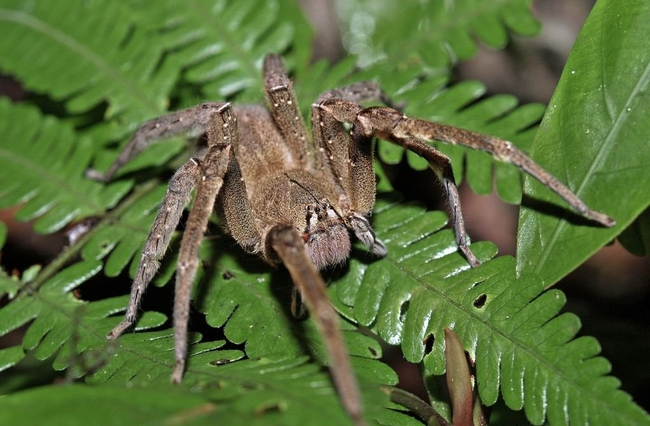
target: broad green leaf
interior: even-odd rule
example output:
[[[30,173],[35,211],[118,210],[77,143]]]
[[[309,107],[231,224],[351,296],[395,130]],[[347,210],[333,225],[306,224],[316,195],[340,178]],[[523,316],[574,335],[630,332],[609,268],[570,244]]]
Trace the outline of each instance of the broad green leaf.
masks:
[[[650,203],[650,145],[646,142],[650,130],[650,106],[644,94],[650,89],[650,53],[644,41],[650,30],[650,9],[644,0],[621,2],[604,0],[598,2],[589,17],[575,45],[536,138],[532,153],[534,159],[566,184],[593,209],[604,212],[618,221],[615,228],[607,229],[578,217],[557,197],[541,185],[528,178],[525,191],[533,202],[521,212],[518,243],[518,273],[522,275],[532,272],[539,275],[548,287],[571,271],[633,221]]]

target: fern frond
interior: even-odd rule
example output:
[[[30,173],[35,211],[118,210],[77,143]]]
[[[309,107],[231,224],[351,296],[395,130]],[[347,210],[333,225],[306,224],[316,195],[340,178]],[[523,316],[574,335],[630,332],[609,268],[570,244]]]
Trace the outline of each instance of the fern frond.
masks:
[[[446,222],[439,212],[428,213],[416,207],[393,206],[380,201],[375,219],[378,235],[387,245],[390,254],[381,261],[368,264],[358,259],[351,259],[349,270],[332,288],[347,310],[361,325],[370,326],[385,342],[401,345],[405,358],[411,362],[423,362],[428,374],[439,375],[445,372],[443,327],[451,327],[458,334],[471,358],[475,360],[479,393],[483,402],[490,405],[496,402],[500,390],[506,404],[513,409],[524,409],[529,420],[538,425],[547,420],[554,424],[647,424],[648,416],[619,389],[619,380],[608,376],[610,363],[598,355],[600,348],[595,339],[576,336],[581,324],[573,314],[558,315],[566,300],[560,291],[544,291],[543,283],[533,275],[515,279],[515,260],[507,256],[485,261],[495,253],[492,245],[473,244],[472,248],[485,262],[478,268],[469,269],[454,247],[453,235],[446,230],[432,232]],[[429,354],[425,345],[426,340],[434,340]]]
[[[140,251],[145,242],[161,201],[165,193],[165,188],[156,180],[141,185],[137,192],[130,197],[127,202],[121,204],[119,210],[113,211],[100,223],[95,226],[95,231],[81,250],[81,254],[84,259],[91,260],[105,259],[105,267],[104,272],[107,276],[112,277],[119,275],[127,265],[132,264],[130,271],[133,277],[140,257]],[[170,275],[164,274],[163,279],[168,279]]]
[[[163,53],[161,47],[151,43],[146,33],[133,25],[128,8],[122,3],[107,1],[86,2],[80,1],[28,3],[10,0],[3,3],[0,13],[0,24],[4,39],[0,46],[0,68],[14,76],[23,83],[28,90],[48,95],[58,101],[64,101],[69,112],[75,114],[84,113],[104,102],[108,103],[106,118],[118,118],[128,126],[163,112],[168,102],[168,95],[179,71],[178,65],[168,61],[161,64]],[[30,46],[27,53],[23,46]]]
[[[2,139],[0,146],[0,188],[0,207],[9,207],[20,204],[21,208],[16,215],[17,220],[36,220],[34,227],[37,232],[49,233],[60,229],[72,221],[80,218],[101,214],[115,205],[131,186],[128,181],[116,182],[106,186],[86,179],[83,173],[90,163],[93,151],[92,142],[87,138],[77,136],[71,126],[52,117],[43,117],[35,107],[21,105],[14,105],[4,98],[0,100],[0,132]]]
[[[181,5],[172,0],[152,2],[144,0],[135,0],[131,2],[138,22],[151,30],[159,44],[171,54],[171,59],[185,64],[184,80],[200,87],[201,93],[206,99],[225,99],[239,92],[238,99],[259,100],[261,83],[260,69],[263,56],[270,52],[285,52],[290,45],[302,63],[308,59],[309,43],[311,32],[296,2],[257,0],[244,3],[235,2],[194,0]]]
[[[206,314],[206,320],[211,327],[222,328],[229,341],[240,344],[245,343],[245,351],[249,357],[255,358],[275,353],[295,356],[305,353],[305,349],[322,362],[326,362],[326,357],[317,330],[311,321],[296,321],[288,310],[292,288],[291,281],[286,271],[273,271],[265,264],[238,250],[224,252],[224,246],[230,246],[234,244],[229,238],[214,236],[202,249],[201,257],[205,266],[203,275],[194,291],[196,308]],[[344,333],[352,356],[374,359],[381,357],[381,348],[376,341],[366,336],[348,332]],[[347,325],[347,331],[353,331],[357,328]],[[285,332],[287,328],[294,330],[291,334]],[[305,341],[310,342],[308,348],[305,347]]]
[[[90,383],[121,382],[127,380],[135,384],[146,384],[156,382],[167,383],[174,365],[173,348],[173,329],[150,332],[127,333],[118,340],[92,349],[96,352],[109,349],[110,354],[106,363],[88,375],[87,379]],[[184,384],[189,385],[223,381],[228,375],[222,375],[225,370],[240,368],[232,366],[222,370],[221,366],[243,363],[251,368],[246,362],[250,360],[276,359],[301,365],[305,363],[305,349],[292,349],[288,352],[279,351],[275,348],[267,351],[262,351],[253,357],[238,349],[225,348],[225,340],[203,342],[201,334],[195,333],[190,337],[189,345],[188,368],[183,380]],[[361,372],[360,376],[371,382],[391,385],[396,383],[396,376],[392,369],[367,354],[353,357],[355,369]],[[371,339],[347,332],[351,342],[361,342],[365,344]],[[305,367],[315,370],[320,369],[320,363],[310,362],[311,366]],[[79,374],[88,373],[79,368]],[[264,329],[262,325],[255,325],[259,328]],[[381,353],[380,348],[374,357]],[[331,388],[331,384],[326,385]]]
[[[69,159],[67,170],[55,162],[48,166],[36,166],[73,176],[79,186],[69,187],[43,173],[39,184],[31,178],[9,185],[10,194],[4,194],[3,206],[9,206],[33,198],[22,210],[17,219],[28,220],[47,214],[36,225],[39,232],[53,232],[74,219],[102,213],[106,207],[115,205],[128,190],[125,181],[97,197],[98,186],[85,179],[80,171],[87,167],[97,145],[124,138],[146,119],[164,114],[174,85],[191,84],[201,85],[204,97],[218,99],[238,93],[242,97],[260,99],[260,79],[259,64],[267,49],[286,50],[294,35],[299,37],[293,45],[298,60],[305,62],[309,47],[309,29],[295,4],[285,2],[252,4],[245,8],[235,3],[198,1],[186,4],[179,13],[175,2],[144,2],[118,3],[107,1],[85,2],[39,3],[30,9],[21,1],[8,1],[0,9],[0,23],[4,39],[0,46],[0,69],[17,77],[29,90],[46,94],[55,100],[64,102],[69,113],[82,114],[107,103],[106,123],[76,131],[78,135],[87,135],[90,139],[74,136],[70,126],[55,139],[55,133],[64,131],[57,127],[46,135],[50,140],[38,140],[39,155],[28,161],[34,163],[51,154],[65,159],[74,145],[74,153],[85,157]],[[27,117],[3,122],[3,133],[11,147],[33,145],[30,128],[35,122]],[[123,169],[122,173],[163,163],[181,148],[173,143],[154,147]],[[93,166],[101,169],[114,159],[114,152],[99,152]],[[3,170],[5,178],[24,174],[10,174],[23,164],[11,156],[0,160],[14,165]],[[180,105],[193,105],[202,100],[192,94],[178,100]],[[62,192],[59,187],[69,189],[66,197],[51,197]],[[32,194],[24,192],[34,187],[44,189]],[[30,45],[30,56],[21,50],[24,45]],[[46,146],[57,146],[57,152],[47,151]],[[85,191],[89,185],[95,185],[88,195]],[[273,13],[256,13],[261,8]],[[58,137],[66,139],[59,147]],[[153,37],[161,43],[149,43]],[[180,78],[182,68],[188,71]],[[76,196],[72,188],[80,189]]]
[[[533,16],[530,9],[531,0],[510,0],[486,3],[479,0],[430,1],[391,3],[379,3],[367,1],[339,2],[340,15],[346,26],[344,30],[346,46],[349,51],[359,57],[359,62],[364,66],[381,59],[387,59],[390,63],[403,64],[414,61],[422,62],[419,66],[448,73],[448,69],[458,60],[465,60],[471,58],[477,50],[477,40],[493,48],[502,48],[507,44],[509,32],[519,35],[533,35],[539,30],[540,26]],[[412,21],[396,19],[396,16],[420,16],[419,24],[414,26]]]
[[[41,425],[45,415],[50,424],[69,424],[70,405],[75,407],[75,419],[108,419],[119,424],[172,424],[177,423],[199,425],[242,423],[248,425],[305,425],[331,423],[350,425],[351,421],[340,408],[336,395],[328,376],[315,365],[306,363],[305,357],[291,359],[272,357],[228,363],[219,349],[193,356],[202,359],[206,366],[201,378],[211,377],[218,386],[203,383],[180,386],[161,385],[160,380],[150,380],[144,383],[136,379],[127,387],[115,380],[96,386],[71,385],[42,387],[13,394],[0,402],[0,421],[4,422],[17,412],[21,412],[21,425]],[[405,415],[382,408],[388,404],[387,396],[372,387],[364,386],[363,393],[367,404],[370,408],[366,418],[373,418],[381,423],[411,425],[419,424]],[[155,345],[173,344],[170,336],[161,335],[155,340],[146,343]],[[83,404],[73,404],[81,400]],[[34,409],[26,410],[30,405]]]
[[[291,43],[303,65],[308,58],[310,31],[297,5],[291,2],[249,2],[244,6],[233,2],[193,1],[179,7],[178,3],[169,1],[155,3],[138,1],[116,3],[109,1],[86,2],[36,3],[32,9],[19,0],[5,2],[0,10],[0,20],[4,41],[0,46],[0,68],[22,81],[27,89],[64,101],[69,112],[75,114],[84,113],[107,101],[106,119],[120,121],[102,138],[121,137],[146,119],[160,115],[168,108],[170,94],[183,68],[185,81],[201,86],[202,95],[208,99],[221,99],[244,90],[248,91],[248,99],[259,99],[260,75],[258,71],[262,56],[270,51],[285,51]],[[181,105],[201,102],[195,95],[190,99],[180,100]],[[30,46],[29,56],[22,50],[25,45]],[[269,13],[257,13],[262,8]]]
[[[21,292],[6,306],[0,310],[0,336],[29,323],[22,342],[22,351],[31,351],[37,360],[45,360],[55,355],[54,366],[58,369],[64,369],[78,350],[83,350],[92,341],[96,345],[100,342],[105,342],[105,335],[109,330],[108,325],[96,328],[98,323],[120,309],[126,301],[124,297],[89,303],[76,298],[72,292],[83,283],[90,279],[103,268],[99,261],[84,261],[70,266],[43,283],[30,282],[21,287]],[[139,327],[149,328],[160,325],[165,319],[159,314],[147,314]],[[79,347],[71,352],[71,336],[75,333],[79,334]],[[15,355],[21,350],[14,348],[6,350]],[[76,327],[84,323],[94,324],[90,327]],[[19,361],[17,355],[14,360]]]

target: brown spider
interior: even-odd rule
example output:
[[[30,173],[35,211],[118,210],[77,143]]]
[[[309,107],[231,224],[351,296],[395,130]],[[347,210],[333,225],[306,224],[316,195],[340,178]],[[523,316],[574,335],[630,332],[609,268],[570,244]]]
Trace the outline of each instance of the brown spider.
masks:
[[[225,230],[248,252],[258,255],[269,263],[285,265],[323,336],[331,363],[330,370],[342,404],[356,424],[363,424],[360,395],[338,327],[337,316],[327,297],[325,284],[317,270],[343,263],[350,255],[352,233],[375,255],[384,257],[387,248],[376,237],[368,219],[375,203],[375,182],[372,139],[377,137],[389,140],[424,157],[442,181],[448,195],[458,247],[473,267],[479,263],[469,247],[457,190],[448,158],[422,140],[441,140],[487,151],[501,161],[511,162],[556,192],[585,217],[607,226],[614,225],[614,219],[590,209],[565,186],[507,141],[406,116],[393,107],[363,107],[356,102],[375,100],[391,105],[390,100],[375,82],[363,82],[323,93],[312,106],[312,137],[308,135],[297,105],[291,82],[278,55],[268,55],[264,62],[265,93],[269,109],[256,105],[233,107],[228,103],[209,102],[151,120],[142,126],[106,173],[88,171],[91,178],[109,181],[118,169],[151,143],[182,133],[207,134],[208,147],[178,169],[174,175],[144,247],[124,320],[108,334],[108,339],[115,339],[135,323],[142,295],[157,269],[192,191],[196,189],[194,204],[188,218],[179,253],[174,309],[175,365],[171,380],[176,383],[182,381],[187,355],[187,330],[191,287],[197,267],[198,250],[212,210],[216,209]],[[348,131],[343,123],[352,124]]]

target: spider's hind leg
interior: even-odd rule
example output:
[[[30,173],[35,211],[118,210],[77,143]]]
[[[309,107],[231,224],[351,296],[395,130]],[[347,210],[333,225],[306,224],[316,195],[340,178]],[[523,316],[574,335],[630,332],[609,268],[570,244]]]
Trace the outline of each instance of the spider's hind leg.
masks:
[[[233,146],[237,141],[237,124],[232,107],[227,104],[219,107],[213,113],[207,133],[208,139],[208,150],[201,166],[194,203],[189,215],[181,242],[176,278],[173,321],[174,323],[175,365],[172,375],[172,383],[181,383],[184,372],[187,358],[187,344],[191,289],[199,263],[199,249],[218,195],[223,190],[230,193],[225,195],[247,202],[245,187],[241,182],[238,163],[235,158]],[[242,213],[242,220],[251,220],[250,207]]]
[[[199,181],[193,205],[188,218],[181,242],[177,267],[173,318],[174,320],[175,366],[172,375],[172,383],[181,383],[184,372],[187,356],[187,343],[191,288],[198,266],[198,252],[212,212],[217,195],[223,184],[223,178],[228,168],[231,155],[231,145],[227,144],[211,145],[201,166]]]

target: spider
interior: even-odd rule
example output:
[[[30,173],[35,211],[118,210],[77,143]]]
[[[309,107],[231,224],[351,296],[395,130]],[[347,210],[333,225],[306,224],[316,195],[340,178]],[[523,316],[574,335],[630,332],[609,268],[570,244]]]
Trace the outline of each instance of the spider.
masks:
[[[439,140],[490,152],[498,160],[512,163],[533,176],[561,196],[582,215],[605,226],[613,226],[613,218],[590,209],[564,185],[507,141],[403,115],[375,82],[361,82],[323,93],[311,107],[312,133],[310,137],[301,117],[292,86],[280,56],[271,53],[263,60],[264,91],[268,107],[253,105],[232,107],[230,103],[209,102],[151,120],[142,125],[106,172],[88,171],[89,177],[109,182],[120,167],[153,142],[179,134],[207,135],[207,145],[174,173],[144,247],[124,319],[107,336],[113,340],[135,323],[142,295],[154,274],[194,189],[195,196],[182,239],[176,275],[174,310],[175,365],[171,382],[181,383],[186,364],[190,290],[197,268],[198,249],[214,208],[222,226],[245,251],[259,256],[271,264],[284,263],[323,337],[331,364],[330,371],[342,405],[357,425],[364,424],[358,387],[339,331],[337,314],[327,298],[325,283],[318,271],[345,262],[350,255],[352,234],[373,254],[379,257],[386,255],[386,247],[376,236],[369,221],[374,206],[376,186],[373,165],[373,139],[377,137],[391,141],[424,157],[441,180],[447,193],[458,247],[472,267],[480,264],[470,248],[449,159],[424,141]],[[357,102],[379,101],[387,106],[365,108]]]

